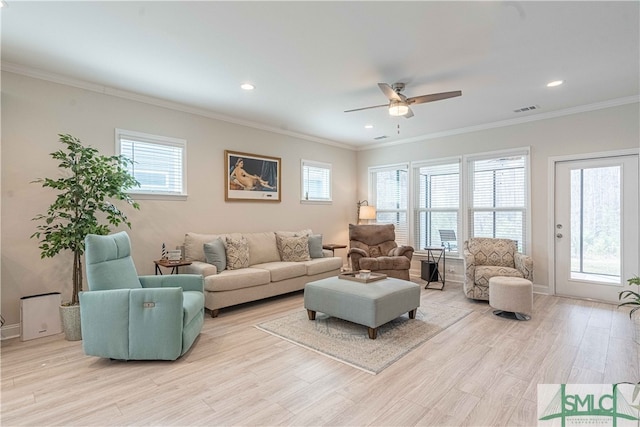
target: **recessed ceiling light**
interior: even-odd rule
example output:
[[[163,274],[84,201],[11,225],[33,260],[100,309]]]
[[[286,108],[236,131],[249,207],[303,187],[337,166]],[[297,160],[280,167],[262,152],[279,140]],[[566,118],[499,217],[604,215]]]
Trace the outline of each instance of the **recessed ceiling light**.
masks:
[[[565,82],[562,80],[555,80],[557,81],[553,81],[547,84],[547,87],[554,87],[562,85]]]
[[[366,129],[372,129],[374,126],[370,124],[368,124],[364,126]]]
[[[252,84],[248,83],[244,83],[240,86],[241,88],[242,89],[248,91],[256,89],[254,88],[256,87]]]

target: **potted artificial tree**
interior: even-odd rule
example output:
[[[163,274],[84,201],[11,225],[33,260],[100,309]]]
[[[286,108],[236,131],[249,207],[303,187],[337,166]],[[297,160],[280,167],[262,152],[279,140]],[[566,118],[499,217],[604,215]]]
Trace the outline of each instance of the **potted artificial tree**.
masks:
[[[84,252],[84,239],[87,234],[95,234],[104,235],[110,232],[110,226],[117,226],[123,223],[131,227],[126,215],[109,200],[115,199],[123,201],[139,210],[139,205],[125,192],[129,189],[140,185],[128,171],[130,160],[121,156],[101,156],[96,149],[84,146],[79,139],[67,134],[59,134],[60,141],[66,147],[51,154],[52,158],[58,161],[62,177],[56,179],[46,178],[33,181],[58,192],[56,199],[49,207],[46,214],[39,214],[33,220],[42,222],[31,237],[40,239],[41,258],[52,257],[65,250],[73,252],[72,285],[71,301],[62,305],[60,309],[63,329],[67,340],[81,340],[79,302],[78,294],[83,288],[82,256]]]
[[[634,320],[633,315],[637,310],[640,310],[640,278],[638,275],[627,280],[630,287],[631,286],[638,286],[637,290],[635,291],[629,289],[621,291],[619,294],[619,300],[624,302],[619,303],[618,307],[625,306],[631,306],[632,308],[629,313],[630,319]],[[640,344],[640,317],[636,316],[635,321],[635,333],[636,341]]]

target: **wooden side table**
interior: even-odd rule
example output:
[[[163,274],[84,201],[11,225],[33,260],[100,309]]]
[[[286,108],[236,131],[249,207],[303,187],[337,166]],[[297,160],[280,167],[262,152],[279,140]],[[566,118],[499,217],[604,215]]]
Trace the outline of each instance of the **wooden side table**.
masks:
[[[338,244],[330,243],[328,244],[323,244],[323,249],[330,250],[332,251],[332,256],[335,256],[335,253],[334,253],[336,249],[342,249],[347,248],[347,246],[342,244]]]
[[[170,274],[178,274],[178,267],[183,266],[191,265],[193,263],[185,260],[171,261],[166,259],[154,260],[155,266],[155,275],[163,275],[162,271],[160,267],[170,268],[172,269]]]

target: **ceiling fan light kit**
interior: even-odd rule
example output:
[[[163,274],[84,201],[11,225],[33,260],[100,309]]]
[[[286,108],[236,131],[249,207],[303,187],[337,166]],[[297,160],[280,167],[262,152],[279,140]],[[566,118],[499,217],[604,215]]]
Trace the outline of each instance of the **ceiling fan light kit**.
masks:
[[[406,102],[402,101],[394,101],[396,100],[390,102],[389,109],[389,114],[392,116],[403,116],[407,114],[409,112],[409,108]]]
[[[391,116],[403,116],[410,119],[414,115],[409,106],[414,105],[442,100],[463,95],[461,91],[455,91],[431,94],[408,98],[401,93],[405,87],[405,83],[395,83],[392,85],[385,83],[379,83],[378,85],[381,90],[389,100],[389,104],[385,104],[355,109],[347,110],[344,112],[351,112],[382,107],[387,107],[388,111]]]

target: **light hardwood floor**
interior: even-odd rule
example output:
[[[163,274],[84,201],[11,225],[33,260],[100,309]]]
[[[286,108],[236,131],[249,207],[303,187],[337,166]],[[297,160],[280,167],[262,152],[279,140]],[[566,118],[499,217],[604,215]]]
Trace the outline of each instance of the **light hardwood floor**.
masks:
[[[60,335],[24,342],[14,339],[1,342],[1,426],[86,425],[328,425],[373,426],[403,425],[456,426],[533,426],[537,424],[536,388],[538,383],[601,383],[636,382],[640,380],[638,349],[627,310],[608,304],[535,294],[533,318],[526,323],[495,317],[487,303],[470,301],[463,296],[460,284],[448,283],[444,291],[422,289],[422,300],[472,309],[473,313],[431,339],[376,376],[361,371],[295,345],[254,328],[255,324],[302,308],[302,292],[221,311],[219,318],[206,317],[204,329],[190,352],[175,362],[120,362],[83,355],[80,342],[68,342]]]

